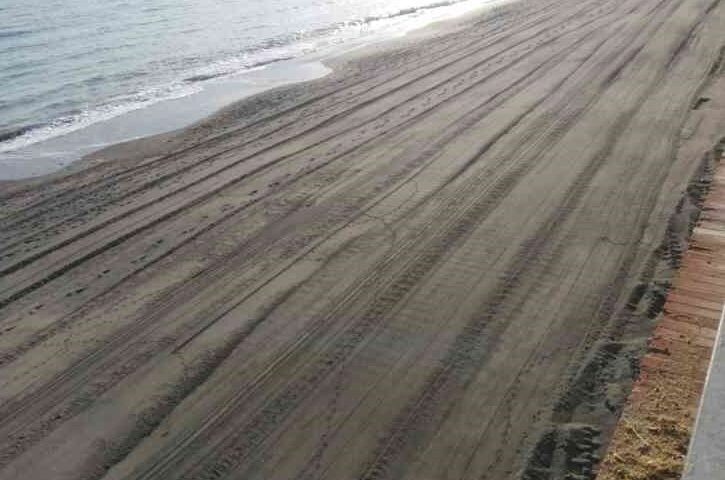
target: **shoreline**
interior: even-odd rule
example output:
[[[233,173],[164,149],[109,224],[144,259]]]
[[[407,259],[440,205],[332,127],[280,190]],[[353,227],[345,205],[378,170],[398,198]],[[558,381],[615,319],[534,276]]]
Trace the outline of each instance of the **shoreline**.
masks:
[[[151,138],[160,135],[178,134],[184,130],[213,117],[219,112],[230,106],[254,96],[289,85],[308,82],[329,74],[329,69],[318,61],[293,59],[269,65],[265,69],[253,70],[233,77],[220,79],[203,90],[181,98],[167,100],[108,119],[60,136],[31,145],[16,152],[4,152],[5,158],[0,159],[0,167],[3,171],[0,182],[22,181],[60,173],[76,171],[97,153],[113,146]]]
[[[662,289],[670,281],[695,208],[691,181],[725,130],[725,4],[698,0],[543,0],[511,3],[394,42],[336,58],[329,76],[255,95],[185,129],[109,147],[83,160],[71,173],[0,185],[0,479],[83,479],[269,478],[338,479],[593,478],[631,388],[647,341],[661,317]]]
[[[399,36],[387,33],[373,39],[359,39],[339,46],[293,58],[279,60],[235,74],[211,79],[212,83],[204,82],[201,91],[176,99],[169,99],[104,120],[14,151],[0,153],[0,184],[17,181],[36,179],[57,173],[76,171],[79,163],[85,166],[99,152],[114,146],[161,135],[176,134],[206,121],[212,121],[215,116],[245,100],[286,86],[314,81],[331,73],[330,65],[341,65],[346,63],[345,58],[354,58],[362,52],[370,53],[380,49],[392,49],[407,37],[422,38],[455,24],[465,17],[478,15],[487,10],[512,0],[494,0],[470,10],[442,19],[435,19],[421,26],[415,27]]]

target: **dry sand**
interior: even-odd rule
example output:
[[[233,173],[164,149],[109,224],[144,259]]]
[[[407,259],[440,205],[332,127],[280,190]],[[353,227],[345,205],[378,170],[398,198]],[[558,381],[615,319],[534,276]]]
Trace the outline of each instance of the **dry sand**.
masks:
[[[183,132],[118,146],[97,154],[94,164],[67,175],[3,186],[0,235],[0,479],[436,479],[588,479],[615,422],[666,287],[666,275],[689,219],[669,216],[696,194],[704,156],[725,132],[725,88],[722,65],[725,36],[725,2],[716,0],[542,0],[515,3],[375,52],[338,61],[335,75],[257,96]]]

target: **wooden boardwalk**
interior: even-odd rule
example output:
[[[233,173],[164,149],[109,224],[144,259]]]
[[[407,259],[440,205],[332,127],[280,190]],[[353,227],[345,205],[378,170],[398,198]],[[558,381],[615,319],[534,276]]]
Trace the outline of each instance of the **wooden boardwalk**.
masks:
[[[665,303],[663,317],[650,340],[648,352],[641,362],[641,371],[611,441],[608,452],[600,467],[598,480],[654,478],[660,479],[679,478],[683,466],[706,376],[725,298],[725,166],[721,161],[716,165],[713,180],[697,225]]]

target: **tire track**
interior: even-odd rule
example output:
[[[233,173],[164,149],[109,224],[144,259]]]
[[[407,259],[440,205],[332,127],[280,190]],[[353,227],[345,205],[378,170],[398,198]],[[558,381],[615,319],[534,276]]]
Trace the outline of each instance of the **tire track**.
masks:
[[[442,256],[447,249],[451,248],[451,240],[447,238],[441,242],[442,246],[437,249],[431,248],[425,249],[429,254],[421,259],[419,258],[407,272],[401,275],[400,286],[396,283],[381,289],[394,295],[394,300],[384,295],[380,301],[390,308],[397,303],[398,299],[403,296],[406,291],[418,282],[421,277],[436,263],[435,255]],[[275,412],[276,415],[282,415],[284,401],[294,398],[297,403],[304,397],[304,391],[311,390],[311,379],[300,380],[297,389],[286,390],[290,393],[280,394],[270,407],[264,408],[264,411]],[[223,458],[211,466],[190,475],[196,478],[217,478],[221,473],[240,461],[240,459],[229,459]],[[331,354],[318,361],[319,365],[312,369],[312,375],[318,383],[326,376],[320,371],[335,365],[339,365],[344,359],[339,355]],[[382,308],[374,303],[364,318],[370,323],[384,315]],[[153,472],[145,472],[144,476],[137,478],[143,478],[168,475],[170,472],[162,470],[160,462],[155,462]],[[463,235],[468,231],[466,227],[471,228],[472,222],[467,223],[459,223],[455,226],[448,227],[448,231],[452,231],[456,234]],[[360,331],[364,329],[372,331],[373,325],[365,325],[353,328],[352,337],[359,342],[363,341],[364,336]],[[235,448],[236,452],[248,454],[255,449],[253,445],[244,444]],[[257,428],[248,427],[244,429],[253,432],[253,438],[259,442],[263,441],[263,435]],[[502,199],[507,193],[503,188],[500,192],[493,193],[492,197]],[[341,342],[347,352],[351,352],[354,347],[349,342]],[[484,196],[484,201],[487,207],[492,210],[495,206],[491,204],[490,197]],[[521,178],[520,171],[512,172],[510,180]],[[257,427],[260,428],[268,422],[259,419]],[[165,461],[170,465],[174,465],[177,461],[172,458]],[[216,421],[223,423],[223,418],[231,417],[231,414],[227,414]],[[196,440],[203,444],[210,440],[203,438]],[[234,404],[244,404],[241,399],[235,399]],[[292,405],[285,405],[283,410],[292,409]],[[296,346],[296,349],[304,350],[304,346]],[[334,311],[329,316],[333,319],[336,315]],[[217,429],[213,426],[209,426],[211,432]],[[207,477],[201,473],[206,471]],[[177,454],[183,457],[183,452]],[[430,253],[433,249],[437,253]],[[429,266],[423,269],[422,265]],[[273,425],[279,425],[275,421]],[[269,426],[270,430],[275,427]],[[361,290],[365,290],[364,285]]]
[[[166,478],[411,478],[453,467],[447,476],[474,477],[488,465],[491,478],[511,478],[530,452],[547,455],[544,435],[557,446],[587,436],[568,423],[582,420],[578,403],[549,423],[556,399],[590,387],[579,380],[590,370],[588,359],[648,247],[635,240],[651,236],[687,159],[673,153],[682,140],[671,138],[688,115],[694,89],[714,99],[691,115],[708,116],[719,100],[697,82],[711,66],[722,2],[710,0],[593,0],[586,5],[567,0],[512,8],[497,20],[471,21],[453,33],[365,60],[337,78],[319,82],[317,93],[302,87],[269,94],[273,113],[263,112],[264,95],[238,108],[239,122],[217,136],[201,127],[184,143],[188,150],[58,181],[45,199],[30,192],[11,198],[11,210],[25,203],[27,210],[15,218],[21,237],[5,237],[18,245],[64,218],[69,221],[40,248],[13,262],[29,261],[1,279],[5,290],[0,305],[0,388],[6,389],[0,409],[0,477],[77,479]],[[581,279],[590,268],[601,268],[605,279]],[[467,413],[490,406],[481,416],[465,426]],[[64,285],[86,291],[64,299]],[[91,183],[88,196],[68,190]],[[556,303],[572,294],[578,300],[562,308]],[[53,197],[61,204],[55,212],[44,212]],[[104,267],[114,273],[91,280]],[[105,194],[103,181],[119,182]],[[625,227],[627,242],[612,232]],[[50,309],[29,311],[41,302]],[[656,140],[658,125],[667,139]],[[50,247],[69,242],[54,254]]]
[[[133,342],[129,339],[136,336],[149,334],[144,330],[140,328],[133,331],[127,331],[123,332],[123,336],[113,340],[103,351],[94,352],[93,356],[84,359],[83,364],[94,366],[95,370],[103,372],[107,370],[111,365],[118,364],[119,360],[123,358],[134,357],[130,352],[123,350],[116,355],[109,357],[108,350],[114,347],[114,345],[126,345]],[[32,405],[35,409],[44,405],[51,405],[59,403],[58,398],[49,391],[40,391],[34,395],[34,398],[23,398],[14,403],[26,408]],[[0,417],[13,418],[17,418],[21,411],[13,408],[12,404],[7,406],[10,410],[0,412]],[[61,385],[67,388],[69,387],[69,378],[64,376],[51,383],[50,385]],[[197,283],[201,284],[208,283],[220,274],[215,271],[211,271],[213,277],[208,279],[209,275],[199,279]],[[90,382],[90,377],[86,376],[82,376],[74,380],[73,384],[80,385],[86,384]],[[152,325],[158,320],[159,316],[157,313],[148,317],[144,320],[144,324]],[[140,352],[135,355],[148,359],[152,358],[156,352]],[[194,334],[179,347],[176,350],[192,339],[211,324],[207,324]],[[133,370],[126,363],[122,363],[119,369],[127,371]],[[556,64],[556,58],[546,63],[547,68],[553,68]],[[431,155],[444,145],[440,144],[429,150],[428,154]],[[241,303],[247,298],[254,294],[254,290],[246,294],[241,301],[236,303]],[[181,299],[172,299],[167,302],[167,305],[174,305]],[[464,122],[460,129],[469,128],[471,122]],[[497,137],[500,138],[515,125],[511,125],[502,133]],[[39,413],[26,413],[31,418],[36,418]],[[536,78],[537,69],[528,76],[531,78]],[[69,412],[65,412],[62,417],[66,418],[73,413]],[[455,132],[448,141],[452,141],[458,135]],[[335,231],[339,231],[352,221],[351,220]],[[221,265],[234,265],[225,260]],[[96,396],[103,391],[97,391],[91,396]],[[70,371],[75,373],[79,367],[75,367]],[[162,314],[168,313],[161,309],[158,313]],[[107,384],[106,389],[112,387],[114,384]],[[519,120],[529,113],[527,112],[517,119]],[[255,253],[247,251],[247,254],[251,256]],[[15,357],[24,352],[18,352],[13,356]],[[217,315],[212,318],[220,318],[224,311],[221,315]],[[115,375],[119,382],[122,377]],[[195,288],[192,284],[189,288],[192,290]],[[520,172],[517,173],[512,176],[518,176]],[[359,218],[358,214],[353,220]],[[511,85],[511,89],[517,85]],[[187,294],[182,293],[182,297]]]

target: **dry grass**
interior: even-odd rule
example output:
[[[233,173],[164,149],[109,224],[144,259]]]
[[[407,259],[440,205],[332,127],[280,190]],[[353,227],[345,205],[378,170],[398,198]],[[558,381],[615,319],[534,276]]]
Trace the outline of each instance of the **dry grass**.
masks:
[[[702,347],[682,343],[664,355],[652,352],[649,356],[657,356],[656,366],[644,369],[618,425],[605,458],[600,467],[598,480],[679,480],[684,464],[701,390],[703,363],[708,358]]]
[[[610,453],[614,462],[610,467],[610,475],[600,475],[600,478],[611,478],[631,480],[661,480],[678,479],[682,470],[683,462],[690,434],[689,423],[676,419],[659,416],[650,416],[645,419],[634,422],[627,421],[623,440],[616,450]]]

